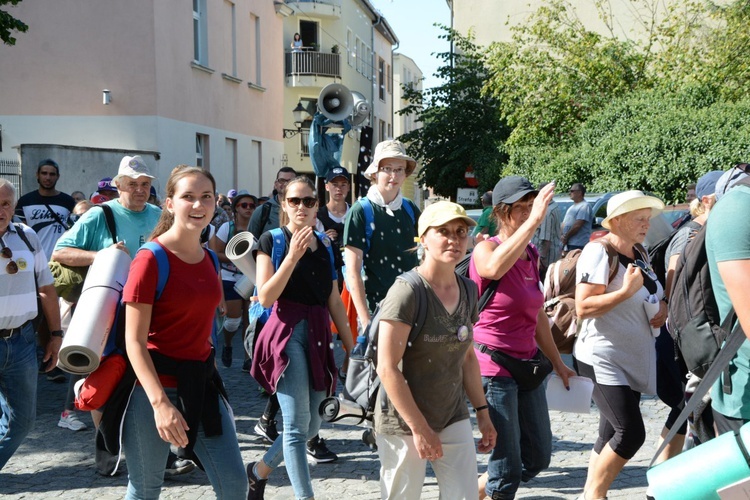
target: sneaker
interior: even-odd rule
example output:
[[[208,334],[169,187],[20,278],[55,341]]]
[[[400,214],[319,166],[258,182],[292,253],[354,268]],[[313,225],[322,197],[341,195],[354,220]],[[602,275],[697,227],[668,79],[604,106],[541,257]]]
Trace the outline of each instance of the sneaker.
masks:
[[[251,363],[251,359],[246,359],[245,361],[244,359],[242,366],[241,371],[246,373],[250,373]]]
[[[60,368],[56,367],[47,373],[46,377],[48,381],[59,383],[65,382],[67,379],[66,374]]]
[[[165,477],[171,477],[183,474],[187,474],[195,469],[195,464],[191,461],[186,459],[182,459],[175,456],[170,453],[170,459],[175,458],[168,462],[165,471]]]
[[[261,416],[258,421],[254,428],[255,433],[265,439],[271,443],[273,443],[279,436],[276,426],[277,424],[276,420],[267,420],[265,416]]]
[[[337,455],[329,450],[325,444],[324,440],[317,435],[307,442],[307,450],[308,458],[317,463],[327,463],[337,461]]]
[[[80,421],[77,415],[74,411],[70,411],[64,410],[61,414],[60,420],[58,422],[58,427],[65,428],[69,429],[73,431],[79,431],[87,429],[87,426],[84,422]]]
[[[261,479],[256,476],[254,472],[254,468],[257,462],[252,462],[247,465],[246,469],[249,486],[248,497],[247,495],[248,500],[263,500],[264,496],[264,490],[267,483],[267,479]]]
[[[363,443],[369,447],[373,451],[377,451],[378,448],[376,442],[374,431],[371,429],[366,429],[362,435],[362,439]]]
[[[222,350],[221,359],[223,365],[228,368],[232,366],[232,346],[224,345]]]

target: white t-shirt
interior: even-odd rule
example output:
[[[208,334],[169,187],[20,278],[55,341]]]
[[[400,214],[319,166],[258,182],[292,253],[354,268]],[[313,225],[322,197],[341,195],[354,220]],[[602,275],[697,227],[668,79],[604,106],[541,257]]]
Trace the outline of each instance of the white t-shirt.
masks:
[[[646,394],[656,394],[656,361],[655,340],[652,334],[643,304],[650,293],[643,286],[639,291],[600,317],[583,320],[582,327],[574,348],[574,356],[581,361],[592,366],[598,383],[611,386],[620,385],[629,385],[633,390]],[[609,276],[609,258],[603,244],[591,243],[585,246],[576,265],[576,283],[586,282],[594,284],[606,284]],[[622,289],[625,269],[620,262],[617,275],[607,287],[606,293]],[[657,296],[661,297],[663,293],[661,285],[657,283]]]

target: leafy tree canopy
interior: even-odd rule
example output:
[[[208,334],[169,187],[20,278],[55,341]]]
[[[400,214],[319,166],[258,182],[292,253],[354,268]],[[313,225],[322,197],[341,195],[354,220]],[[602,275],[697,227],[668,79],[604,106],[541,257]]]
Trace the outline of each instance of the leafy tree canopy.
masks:
[[[537,181],[555,179],[564,185],[577,181],[585,182],[594,190],[639,188],[649,190],[672,202],[683,197],[685,185],[710,169],[724,169],[750,154],[750,134],[746,117],[750,100],[747,83],[750,70],[750,34],[747,29],[750,18],[750,1],[741,0],[721,5],[704,1],[662,2],[654,0],[632,0],[643,17],[638,19],[645,35],[632,40],[614,36],[615,23],[607,0],[592,0],[610,32],[609,36],[587,31],[566,0],[550,0],[524,24],[513,28],[513,41],[492,44],[488,55],[489,76],[484,92],[496,97],[502,115],[514,129],[504,148],[509,157],[504,173],[519,173]]]
[[[501,166],[507,159],[499,150],[510,131],[501,117],[498,99],[482,91],[488,75],[483,52],[473,41],[471,34],[465,37],[450,29],[442,26],[446,33],[441,37],[453,42],[455,54],[448,52],[436,54],[444,63],[435,74],[446,82],[440,86],[424,90],[417,90],[408,85],[404,86],[404,97],[409,104],[398,114],[415,116],[415,120],[422,127],[399,137],[407,146],[409,153],[415,157],[422,166],[418,179],[434,189],[437,195],[455,198],[457,188],[466,186],[464,174],[468,166],[472,166],[483,190],[491,188],[498,178]]]
[[[12,34],[13,31],[21,32],[25,32],[29,29],[26,24],[10,15],[5,9],[0,9],[0,39],[7,45],[14,45],[17,39]],[[15,6],[22,1],[20,0],[0,0],[0,7],[10,4],[11,6]]]

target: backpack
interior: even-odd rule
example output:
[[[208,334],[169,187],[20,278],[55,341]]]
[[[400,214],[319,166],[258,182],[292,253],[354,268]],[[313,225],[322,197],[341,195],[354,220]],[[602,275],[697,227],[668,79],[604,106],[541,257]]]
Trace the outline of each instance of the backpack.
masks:
[[[692,227],[699,228],[700,226],[689,218],[685,219],[683,218],[678,226],[667,236],[658,242],[648,247],[648,255],[652,268],[663,288],[666,288],[666,278],[667,270],[665,263],[666,252],[671,242],[679,229],[685,225],[689,225]]]
[[[353,424],[359,424],[372,419],[381,383],[377,371],[377,351],[379,336],[379,325],[381,313],[381,304],[378,304],[367,327],[362,334],[357,337],[357,342],[349,358],[349,363],[343,390],[340,398],[334,397],[326,398],[319,407],[320,414],[327,422],[336,422],[349,416],[359,420]],[[413,343],[422,330],[427,316],[427,294],[425,285],[416,270],[412,269],[400,275],[397,279],[407,282],[413,288],[416,301],[415,320],[409,334],[407,346]],[[472,295],[471,290],[476,290],[471,281],[462,277],[460,281],[471,301],[476,299],[476,293]]]
[[[668,306],[668,329],[675,342],[687,370],[702,378],[716,357],[729,332],[723,327],[711,282],[705,243],[707,222],[687,244],[679,259],[674,273]],[[727,382],[730,377],[724,377]]]
[[[579,327],[575,306],[576,272],[576,265],[582,251],[578,249],[574,249],[548,267],[544,282],[544,308],[550,323],[552,335],[559,352],[563,354],[568,354],[572,353]],[[618,271],[619,263],[617,252],[608,239],[604,237],[593,241],[605,247],[609,260],[609,270],[608,283],[612,282]],[[636,249],[644,256],[646,252],[641,245],[636,245]]]
[[[78,302],[89,267],[90,266],[70,266],[54,261],[49,261],[48,265],[54,279],[54,284],[57,294],[65,300],[72,303]],[[117,243],[116,225],[112,208],[105,204],[100,205],[105,217],[105,222],[111,237],[113,243]]]

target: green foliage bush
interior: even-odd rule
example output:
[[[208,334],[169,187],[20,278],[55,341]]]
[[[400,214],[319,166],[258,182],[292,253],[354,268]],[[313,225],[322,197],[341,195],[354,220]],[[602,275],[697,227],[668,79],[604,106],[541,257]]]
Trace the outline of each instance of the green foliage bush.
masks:
[[[524,146],[512,151],[507,171],[527,176],[534,181],[557,179],[559,186],[567,186],[574,182],[584,182],[592,192],[631,189],[651,191],[671,203],[684,201],[685,186],[709,170],[725,170],[735,163],[750,159],[750,98],[733,103],[717,99],[715,94],[705,88],[688,87],[681,90],[644,90],[616,100],[602,110],[591,115],[580,127],[566,146]]]

